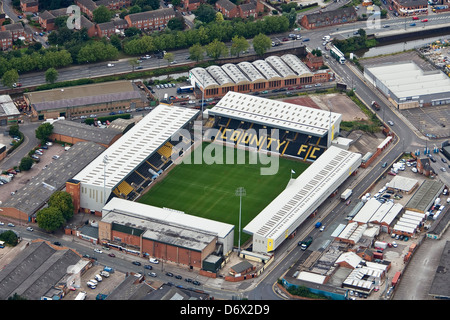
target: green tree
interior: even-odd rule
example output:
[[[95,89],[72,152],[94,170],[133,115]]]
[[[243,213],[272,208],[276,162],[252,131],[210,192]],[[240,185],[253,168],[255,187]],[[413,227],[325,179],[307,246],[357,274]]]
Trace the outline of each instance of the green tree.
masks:
[[[184,18],[182,17],[176,17],[169,20],[167,25],[170,30],[180,30],[180,31],[184,30],[185,26]]]
[[[22,171],[26,171],[30,170],[33,164],[33,159],[31,157],[27,156],[23,158],[22,158],[20,163],[19,165],[19,169]]]
[[[18,82],[19,76],[17,70],[13,69],[6,71],[3,75],[2,79],[1,80],[3,85],[10,88],[13,88],[14,83]]]
[[[47,83],[53,84],[57,80],[58,76],[58,71],[54,68],[49,68],[45,73],[45,79]]]
[[[62,227],[65,222],[62,212],[56,207],[48,207],[44,208],[37,212],[36,216],[37,222],[39,227],[47,231],[47,232],[51,232],[56,230]]]
[[[93,12],[93,18],[94,22],[99,23],[109,22],[110,21],[112,17],[112,13],[106,6],[102,5],[98,6]]]
[[[192,60],[198,62],[204,59],[204,54],[205,50],[199,43],[195,44],[189,48],[190,58]]]
[[[5,243],[11,246],[14,246],[18,244],[18,236],[11,230],[7,230],[9,231],[2,232],[0,235],[0,239],[1,241],[5,241]]]
[[[206,52],[208,56],[215,60],[227,54],[228,53],[228,49],[225,43],[221,42],[216,39],[213,42],[209,43],[206,47]]]
[[[216,16],[216,12],[215,10],[211,5],[207,4],[201,4],[198,9],[194,12],[196,19],[197,19],[202,22],[207,24],[215,20]]]
[[[65,220],[67,221],[71,219],[73,215],[74,209],[74,207],[70,193],[63,191],[55,191],[51,196],[48,202],[48,206],[58,208],[61,212]]]
[[[261,56],[264,55],[271,46],[271,39],[267,36],[261,33],[259,34],[253,38],[253,47],[257,55]]]
[[[36,138],[40,140],[44,144],[52,133],[54,128],[52,124],[48,123],[44,123],[40,125],[35,131]]]
[[[174,59],[174,57],[173,53],[169,53],[171,52],[167,53],[164,55],[164,59],[167,60],[168,64],[169,66],[170,64]]]
[[[244,37],[240,36],[234,36],[232,39],[232,44],[230,50],[230,54],[239,57],[240,53],[247,50],[249,48],[249,44],[247,40]]]
[[[9,135],[12,137],[16,136],[20,136],[20,134],[19,125],[15,124],[16,125],[11,125],[9,129]]]

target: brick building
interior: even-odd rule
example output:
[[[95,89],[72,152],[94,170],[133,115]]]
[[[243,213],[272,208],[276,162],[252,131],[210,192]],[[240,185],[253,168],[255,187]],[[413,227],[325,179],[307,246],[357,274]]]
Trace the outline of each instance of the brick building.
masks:
[[[12,43],[13,43],[12,39],[12,35],[10,31],[0,31],[0,49],[3,51],[7,50],[11,48],[12,48]]]
[[[13,42],[17,40],[22,37],[23,37],[25,41],[29,42],[33,40],[32,33],[31,29],[27,26],[23,27],[22,23],[14,23],[12,24],[4,25],[0,27],[1,32],[2,31],[10,31],[11,35],[12,41]]]
[[[203,0],[182,0],[181,2],[182,10],[187,12],[188,11],[193,11],[198,9],[199,8],[201,4],[205,3],[205,1]]]
[[[264,5],[260,1],[256,0],[250,0],[243,4],[237,5],[232,2],[228,0],[220,0],[216,2],[215,6],[218,11],[221,12],[224,17],[229,18],[234,18],[239,17],[244,19],[250,16],[257,17],[258,13],[264,11]]]
[[[428,1],[426,0],[393,0],[392,5],[393,9],[397,11],[399,15],[404,16],[420,14],[428,14]]]
[[[132,14],[125,16],[125,20],[129,27],[135,27],[142,30],[161,30],[165,28],[170,19],[175,18],[175,12],[173,8],[164,8],[162,9]]]
[[[37,0],[20,0],[20,7],[22,12],[25,13],[34,13],[39,12],[39,1]]]
[[[313,54],[310,52],[308,52],[306,57],[304,61],[307,66],[312,70],[317,70],[324,65],[322,56],[317,56]]]
[[[305,15],[301,18],[300,23],[304,28],[311,29],[348,23],[357,21],[357,14],[353,6],[348,8],[341,8],[331,11],[321,12]]]
[[[75,0],[75,4],[79,6],[80,7],[80,11],[88,16],[88,18],[92,20],[93,18],[93,11],[98,7],[96,3],[94,1],[90,0]]]

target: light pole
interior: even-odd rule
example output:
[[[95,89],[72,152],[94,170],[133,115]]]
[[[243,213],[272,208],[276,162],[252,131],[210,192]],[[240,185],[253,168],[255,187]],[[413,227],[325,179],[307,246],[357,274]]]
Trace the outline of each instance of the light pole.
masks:
[[[236,189],[235,194],[235,195],[240,197],[240,201],[239,216],[239,232],[238,249],[238,253],[240,253],[241,249],[240,244],[241,246],[241,219],[242,197],[245,196],[246,196],[246,192],[245,188],[241,187],[240,187]]]
[[[106,155],[105,154],[103,159],[104,169],[104,176],[103,181],[104,179],[103,194],[103,206],[106,205],[106,167],[108,160],[108,156]]]

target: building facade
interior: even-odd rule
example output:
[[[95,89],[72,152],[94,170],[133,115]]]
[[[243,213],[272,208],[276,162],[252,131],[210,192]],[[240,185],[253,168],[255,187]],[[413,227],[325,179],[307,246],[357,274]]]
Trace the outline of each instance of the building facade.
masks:
[[[357,14],[353,6],[348,8],[340,8],[335,10],[323,12],[316,13],[305,15],[301,18],[300,23],[304,28],[311,29],[336,25],[353,22],[357,21]]]
[[[392,3],[393,8],[397,11],[399,15],[403,16],[423,14],[428,14],[428,1],[426,0],[393,0]]]
[[[124,17],[129,27],[135,27],[141,30],[161,30],[165,28],[170,19],[175,18],[175,12],[173,8],[165,8],[161,9],[133,14],[128,15]]]

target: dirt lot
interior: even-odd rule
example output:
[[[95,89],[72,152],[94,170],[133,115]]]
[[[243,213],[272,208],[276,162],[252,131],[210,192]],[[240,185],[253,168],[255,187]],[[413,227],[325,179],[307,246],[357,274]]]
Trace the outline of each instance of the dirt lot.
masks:
[[[118,272],[110,273],[110,278],[102,277],[102,281],[98,283],[97,287],[94,289],[90,289],[86,284],[91,278],[92,280],[97,273],[98,275],[103,268],[103,265],[95,265],[84,273],[82,276],[80,282],[80,288],[78,288],[74,291],[71,291],[62,299],[67,300],[74,300],[80,291],[84,291],[87,293],[86,300],[96,300],[96,296],[100,293],[108,295],[121,283],[124,281],[126,275],[122,272]]]
[[[330,110],[334,112],[342,114],[342,120],[346,121],[365,120],[369,118],[360,110],[361,109],[344,94],[333,93],[335,94],[324,94],[305,96],[301,96],[290,98],[284,99],[283,102],[301,105],[324,110]]]

